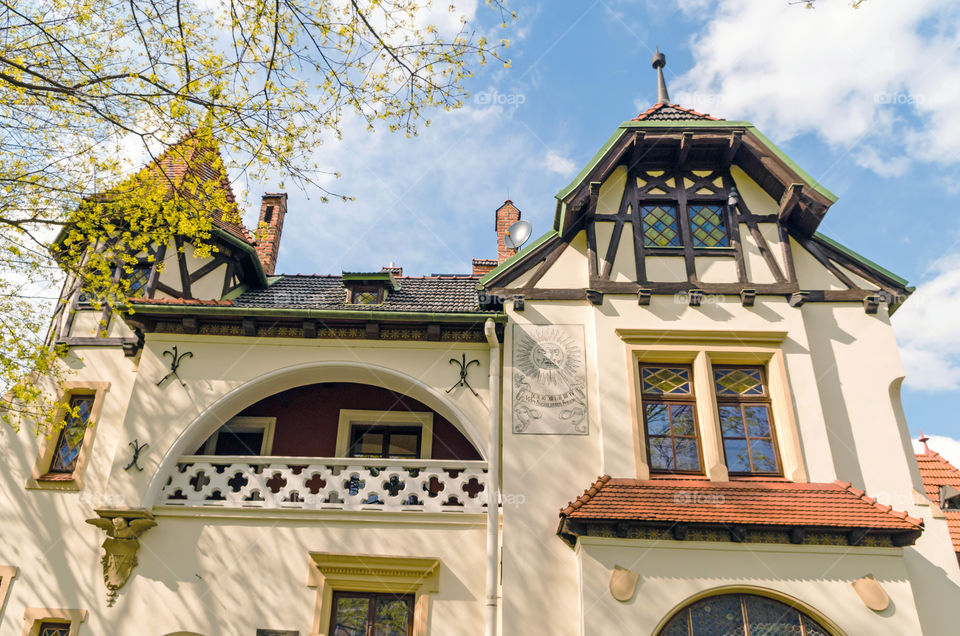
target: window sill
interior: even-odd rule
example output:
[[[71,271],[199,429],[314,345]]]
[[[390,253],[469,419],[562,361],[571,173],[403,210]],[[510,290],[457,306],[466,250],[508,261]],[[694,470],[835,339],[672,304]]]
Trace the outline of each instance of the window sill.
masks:
[[[57,473],[48,473],[39,477],[29,479],[26,484],[26,489],[71,492],[76,492],[82,490],[83,486],[81,481],[75,474]]]

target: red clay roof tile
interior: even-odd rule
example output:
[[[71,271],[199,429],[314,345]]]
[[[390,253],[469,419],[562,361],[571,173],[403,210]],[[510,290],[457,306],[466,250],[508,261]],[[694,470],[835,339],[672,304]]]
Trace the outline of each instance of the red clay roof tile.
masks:
[[[916,455],[921,477],[927,497],[935,504],[939,504],[940,498],[940,487],[947,485],[960,489],[960,471],[944,458],[937,453],[927,448],[925,452]],[[960,554],[960,510],[948,510],[944,511],[954,551]]]

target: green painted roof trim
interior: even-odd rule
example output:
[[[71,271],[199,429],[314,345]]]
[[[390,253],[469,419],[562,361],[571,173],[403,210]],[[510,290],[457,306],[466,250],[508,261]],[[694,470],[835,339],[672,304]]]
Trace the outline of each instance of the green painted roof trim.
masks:
[[[577,175],[570,184],[557,193],[556,198],[561,200],[577,188],[608,152],[627,131],[633,130],[667,128],[672,129],[687,129],[692,128],[725,130],[730,129],[747,129],[769,150],[794,171],[809,185],[832,202],[836,201],[838,197],[818,182],[798,165],[750,122],[738,121],[688,120],[690,121],[624,121]]]
[[[399,286],[392,272],[380,271],[382,272],[342,272],[341,279],[344,283],[353,282],[385,282],[391,290],[397,290]]]
[[[498,276],[518,262],[524,259],[534,250],[558,234],[557,229],[551,229],[492,270],[479,279],[478,283],[478,287],[483,288],[488,281]]]
[[[843,253],[849,257],[878,272],[904,287],[907,291],[911,291],[915,288],[909,286],[909,282],[905,279],[897,275],[873,261],[863,256],[851,249],[824,235],[819,232],[815,232],[814,237]]]
[[[214,227],[212,230],[212,235],[235,247],[245,251],[250,256],[255,274],[261,286],[267,286],[267,279],[255,247],[244,241],[218,228]]]
[[[299,309],[198,305],[180,305],[136,303],[134,307],[134,313],[173,315],[267,316],[274,317],[327,319],[332,320],[353,320],[384,321],[389,320],[413,322],[481,322],[489,318],[497,322],[506,322],[507,318],[505,313],[454,313],[382,311]]]

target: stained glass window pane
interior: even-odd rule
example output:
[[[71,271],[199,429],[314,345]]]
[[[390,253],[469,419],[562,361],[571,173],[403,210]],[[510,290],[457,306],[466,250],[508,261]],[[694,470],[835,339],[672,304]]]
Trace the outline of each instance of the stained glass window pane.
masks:
[[[802,618],[802,622],[804,629],[805,636],[831,636],[823,627],[807,616],[803,614]]]
[[[739,367],[714,367],[714,376],[717,395],[722,396],[764,396],[762,367],[749,367],[745,368]]]
[[[335,604],[332,631],[332,636],[365,636],[369,611],[370,598],[361,597],[351,597],[339,596]]]
[[[690,372],[688,368],[680,367],[659,367],[645,366],[641,368],[642,388],[643,393],[658,394],[669,394],[674,395],[691,393]]]
[[[685,609],[672,618],[663,629],[661,629],[658,636],[689,636],[689,610]]]
[[[38,636],[69,636],[70,627],[70,623],[51,623],[43,622],[38,631]]]
[[[710,602],[695,604],[691,609],[692,635],[697,636],[744,636],[744,628],[743,615],[739,595],[723,595],[710,598]]]
[[[650,247],[681,247],[676,211],[676,207],[671,205],[647,205],[640,208],[643,229],[644,245]]]
[[[397,598],[378,597],[376,603],[376,618],[374,628],[374,636],[406,636],[408,632],[410,609],[408,601],[402,598]]]
[[[691,231],[695,247],[728,247],[729,243],[724,221],[722,205],[689,205],[688,209],[690,217]]]
[[[378,293],[370,291],[362,291],[364,292],[359,292],[354,295],[354,303],[359,304],[376,304],[378,301]]]
[[[71,473],[75,470],[90,414],[94,398],[93,396],[73,396],[69,402],[71,409],[76,409],[76,415],[71,414],[67,416],[63,427],[60,432],[49,472],[56,473]]]
[[[152,265],[148,264],[142,264],[133,266],[131,274],[124,271],[124,275],[128,278],[130,286],[129,293],[130,297],[140,297],[145,295],[147,285],[152,269]]]
[[[799,613],[793,608],[785,604],[759,596],[744,596],[749,630],[749,636],[802,636]]]

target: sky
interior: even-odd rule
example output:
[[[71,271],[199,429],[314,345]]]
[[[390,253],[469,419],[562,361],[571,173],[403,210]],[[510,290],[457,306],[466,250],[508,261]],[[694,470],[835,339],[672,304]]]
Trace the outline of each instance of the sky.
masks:
[[[376,270],[393,261],[407,274],[468,273],[472,257],[495,258],[494,211],[507,199],[513,200],[538,235],[550,229],[557,191],[564,187],[617,127],[656,101],[656,82],[649,62],[656,46],[667,55],[666,77],[673,101],[726,119],[752,121],[813,177],[839,196],[819,230],[909,280],[918,290],[892,317],[907,375],[902,398],[912,435],[934,434],[931,445],[960,466],[960,428],[955,413],[960,404],[960,233],[956,219],[960,201],[960,118],[954,112],[960,100],[960,4],[951,0],[867,0],[854,9],[849,0],[817,0],[814,10],[789,0],[511,0],[519,18],[503,29],[481,0],[456,0],[456,6],[481,33],[510,39],[510,68],[493,61],[466,84],[471,94],[461,110],[433,112],[430,125],[413,138],[380,130],[370,133],[357,121],[348,119],[342,139],[319,146],[315,156],[323,168],[343,175],[324,184],[355,199],[321,204],[319,193],[291,190],[278,269],[279,273],[338,273],[343,270]],[[265,188],[245,183],[252,203]],[[255,227],[256,213],[252,204],[247,225]]]

